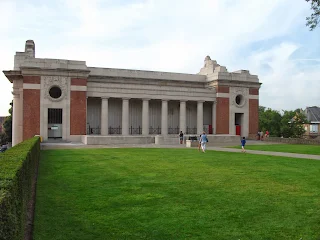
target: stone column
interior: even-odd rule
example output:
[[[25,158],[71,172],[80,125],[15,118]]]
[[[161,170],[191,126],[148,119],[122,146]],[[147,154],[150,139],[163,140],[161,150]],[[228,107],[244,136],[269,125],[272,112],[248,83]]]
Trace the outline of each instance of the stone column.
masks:
[[[16,145],[21,142],[23,141],[23,81],[24,80],[20,79],[18,80],[14,80],[13,83],[13,92],[12,90],[13,98],[13,107],[12,118],[13,116],[12,123],[12,146]]]
[[[151,99],[143,99],[142,110],[142,134],[145,135],[149,135],[149,100]]]
[[[129,135],[129,98],[123,98],[122,101],[122,135]]]
[[[216,134],[216,102],[212,102],[212,122],[213,134]]]
[[[203,132],[203,102],[205,101],[198,101],[197,104],[197,133],[200,134]]]
[[[103,136],[108,135],[108,124],[108,98],[104,97],[101,100],[101,135]]]
[[[20,126],[19,122],[21,112],[20,99],[20,95],[17,89],[12,92],[13,96],[13,109],[12,118],[13,116],[12,123],[12,146],[14,146],[19,143],[20,139]]]
[[[180,101],[180,125],[179,123],[180,131],[182,131],[185,135],[186,131],[186,101]]]
[[[162,100],[162,105],[161,122],[161,135],[167,135],[168,133],[168,101],[166,100]]]

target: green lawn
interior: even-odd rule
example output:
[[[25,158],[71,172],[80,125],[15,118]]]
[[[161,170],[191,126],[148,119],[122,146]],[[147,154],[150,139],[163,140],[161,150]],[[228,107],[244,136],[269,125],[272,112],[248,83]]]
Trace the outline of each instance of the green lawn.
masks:
[[[309,154],[320,155],[320,145],[311,145],[291,144],[267,144],[265,145],[247,145],[244,147],[248,150],[258,150],[265,151],[284,152],[292,153]],[[235,146],[231,148],[241,148],[241,146]]]
[[[34,240],[87,239],[175,239],[216,239],[220,240],[271,239],[294,239],[313,240],[320,239],[320,161],[248,154],[209,151],[201,153],[194,149],[76,149],[74,150],[52,150],[42,151],[38,180],[34,232]]]

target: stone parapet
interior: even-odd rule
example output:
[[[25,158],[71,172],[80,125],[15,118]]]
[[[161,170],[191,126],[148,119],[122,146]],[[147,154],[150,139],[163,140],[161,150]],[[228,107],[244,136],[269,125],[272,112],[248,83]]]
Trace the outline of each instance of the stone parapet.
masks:
[[[20,63],[20,68],[32,68],[51,69],[70,69],[83,70],[87,70],[86,62],[84,61],[67,60],[61,59],[47,59],[35,58],[27,59],[27,61],[24,61]]]
[[[151,71],[135,70],[125,69],[103,68],[99,68],[89,67],[90,72],[90,76],[94,76],[115,77],[133,78],[150,79],[158,79],[174,81],[174,80],[179,81],[201,81],[205,82],[206,78],[205,76],[196,74],[173,73],[165,72]]]

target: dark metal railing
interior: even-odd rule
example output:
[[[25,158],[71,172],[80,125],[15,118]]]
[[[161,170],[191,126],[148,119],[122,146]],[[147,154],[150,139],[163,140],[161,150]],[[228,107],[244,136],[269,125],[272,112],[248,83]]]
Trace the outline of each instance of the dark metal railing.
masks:
[[[108,130],[110,135],[115,134],[115,135],[119,135],[122,134],[122,129],[119,125],[119,127],[109,127],[109,129]]]
[[[168,134],[179,134],[179,130],[180,132],[179,127],[173,128],[169,127],[171,128],[168,128]]]
[[[138,135],[142,134],[142,128],[140,126],[136,128],[135,128],[131,126],[129,129],[129,134],[132,135],[137,135],[138,133]]]
[[[90,134],[96,135],[101,134],[101,128],[99,126],[94,128],[89,126],[87,128],[87,135],[92,135]]]
[[[87,128],[87,135],[97,135],[101,134],[101,128],[100,126],[96,127],[90,127],[90,124]],[[122,130],[121,126],[117,126],[119,127],[109,127],[107,132],[111,135],[118,135],[122,134]],[[132,135],[141,135],[142,133],[142,127],[140,126],[136,127],[131,126],[129,129],[129,134]],[[161,134],[161,127],[154,127],[150,126],[149,129],[149,134],[153,135],[154,134]],[[177,127],[169,127],[168,130],[168,134],[179,134],[181,128]],[[186,133],[184,134],[197,134],[197,129],[196,127],[190,128],[192,127],[187,127],[186,129]],[[205,131],[208,135],[209,131],[209,128],[204,126],[203,131]]]
[[[197,132],[197,128],[195,127],[191,128],[187,127],[186,130],[186,134],[196,134]]]
[[[158,127],[153,128],[155,127],[150,127],[149,130],[149,134],[161,134],[161,129],[158,125]]]

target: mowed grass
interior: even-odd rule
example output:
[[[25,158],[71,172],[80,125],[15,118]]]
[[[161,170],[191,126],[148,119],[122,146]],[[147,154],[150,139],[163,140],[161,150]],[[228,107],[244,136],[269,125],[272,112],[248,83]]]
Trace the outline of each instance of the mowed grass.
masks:
[[[38,178],[34,232],[34,240],[67,239],[221,239],[231,240],[260,239],[306,239],[311,240],[320,238],[320,161],[248,154],[209,151],[201,153],[194,149],[142,149],[97,149],[53,150],[42,151]]]
[[[320,155],[320,145],[312,145],[292,144],[276,144],[256,145],[251,145],[249,144],[244,147],[248,150],[258,150],[265,151],[284,152],[292,153],[307,154]],[[241,148],[240,144],[239,146],[235,146],[232,148],[236,148],[241,149]]]

